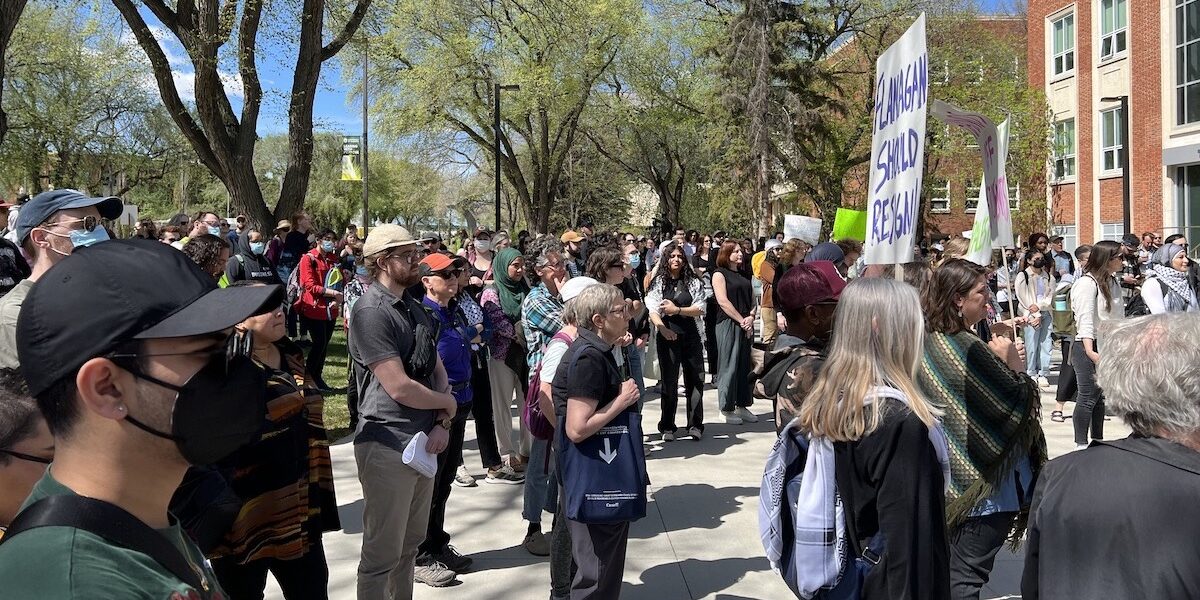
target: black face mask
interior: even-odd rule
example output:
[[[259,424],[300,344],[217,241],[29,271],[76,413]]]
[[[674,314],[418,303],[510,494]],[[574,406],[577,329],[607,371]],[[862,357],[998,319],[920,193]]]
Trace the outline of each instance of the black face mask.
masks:
[[[207,465],[217,462],[257,438],[265,418],[266,373],[247,356],[234,356],[227,359],[225,353],[218,353],[182,386],[176,386],[135,371],[136,377],[177,392],[172,418],[172,429],[170,434],[153,429],[130,416],[125,417],[131,424],[155,436],[174,441],[185,459],[192,465]]]

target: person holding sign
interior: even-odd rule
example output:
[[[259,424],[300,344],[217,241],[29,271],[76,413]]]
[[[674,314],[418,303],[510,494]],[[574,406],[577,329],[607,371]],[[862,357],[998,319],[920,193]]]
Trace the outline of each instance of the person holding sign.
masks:
[[[928,323],[924,358],[918,381],[922,394],[944,414],[943,421],[950,444],[951,479],[947,494],[946,515],[950,546],[951,598],[977,600],[990,575],[998,551],[1005,542],[1022,538],[1034,476],[1047,459],[1045,442],[1038,418],[1040,399],[1037,385],[1026,373],[1019,345],[1000,335],[985,343],[975,332],[975,326],[986,317],[989,294],[986,280],[987,268],[963,259],[952,259],[937,268],[921,303]]]
[[[577,570],[571,589],[572,600],[615,599],[620,595],[630,523],[626,514],[596,515],[610,506],[623,513],[627,503],[641,503],[641,516],[645,510],[645,462],[640,431],[640,416],[635,410],[641,395],[637,385],[621,371],[611,351],[614,344],[628,332],[628,310],[622,291],[608,284],[596,284],[586,288],[576,297],[574,306],[578,335],[561,361],[552,385],[555,412],[559,416],[559,474],[563,487],[563,501],[559,506],[565,513]],[[595,446],[593,438],[603,438],[604,447],[585,454]],[[612,498],[597,502],[589,499],[601,493]],[[636,505],[628,509],[637,515]]]

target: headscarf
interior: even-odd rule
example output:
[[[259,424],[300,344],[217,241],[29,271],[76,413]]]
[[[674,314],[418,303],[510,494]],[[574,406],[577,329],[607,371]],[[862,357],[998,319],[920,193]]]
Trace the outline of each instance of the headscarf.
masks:
[[[1151,271],[1160,281],[1166,285],[1168,291],[1164,298],[1164,302],[1168,312],[1183,312],[1187,310],[1190,302],[1191,295],[1187,277],[1189,273],[1176,270],[1171,264],[1175,256],[1186,251],[1182,245],[1170,244],[1159,248],[1152,257]]]
[[[503,249],[496,254],[493,261],[493,276],[498,297],[505,315],[514,322],[520,320],[522,302],[530,290],[527,283],[523,277],[516,279],[509,277],[508,268],[513,261],[523,256],[518,249],[510,247]]]
[[[837,244],[828,242],[818,244],[809,252],[805,258],[806,263],[817,261],[829,261],[836,265],[841,264],[844,259],[844,254],[841,248]]]

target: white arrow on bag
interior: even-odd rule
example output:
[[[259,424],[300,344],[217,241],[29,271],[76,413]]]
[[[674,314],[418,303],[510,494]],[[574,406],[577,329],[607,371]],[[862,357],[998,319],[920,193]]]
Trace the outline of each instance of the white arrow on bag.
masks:
[[[610,464],[617,457],[617,452],[611,448],[610,442],[610,438],[604,437],[604,450],[598,454],[606,463]]]

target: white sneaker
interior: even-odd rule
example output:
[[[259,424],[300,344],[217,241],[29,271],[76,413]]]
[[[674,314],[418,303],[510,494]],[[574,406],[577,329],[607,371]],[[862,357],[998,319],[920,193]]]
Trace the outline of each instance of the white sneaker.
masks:
[[[1088,448],[1090,446],[1087,444],[1080,444],[1075,446],[1075,450],[1084,450]]]
[[[688,430],[688,435],[694,439],[692,440],[699,441],[702,439],[703,435],[701,430],[697,427],[693,427]]]
[[[465,465],[459,465],[453,484],[460,487],[476,487],[477,485],[475,478],[469,472]]]
[[[1037,376],[1036,380],[1039,386],[1043,390],[1049,390],[1051,386],[1049,380],[1044,376]]]
[[[743,422],[751,423],[755,423],[759,420],[757,416],[750,412],[747,408],[743,407],[739,407],[736,411],[737,416],[739,416]]]
[[[666,442],[670,442],[675,441],[676,437],[674,431],[662,432],[662,441]]]
[[[743,420],[736,411],[729,412],[722,411],[721,412],[727,424],[739,425],[743,424]]]

